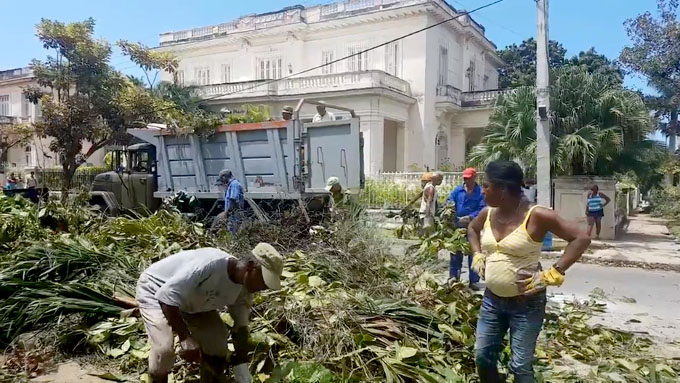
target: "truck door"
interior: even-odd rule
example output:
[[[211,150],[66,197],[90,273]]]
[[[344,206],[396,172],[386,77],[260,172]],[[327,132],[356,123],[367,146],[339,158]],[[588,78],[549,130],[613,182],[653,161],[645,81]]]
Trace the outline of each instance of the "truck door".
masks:
[[[361,187],[362,177],[362,162],[360,130],[358,117],[350,119],[304,124],[305,139],[306,187],[306,192],[324,192],[327,179],[331,177],[338,177],[343,188],[356,190]]]

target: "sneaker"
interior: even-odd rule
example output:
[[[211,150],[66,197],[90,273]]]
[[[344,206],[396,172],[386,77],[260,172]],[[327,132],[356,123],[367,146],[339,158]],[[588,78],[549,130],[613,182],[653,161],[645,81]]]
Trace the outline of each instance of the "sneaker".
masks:
[[[482,284],[478,282],[479,283],[471,283],[469,284],[469,288],[474,291],[480,291],[484,289],[483,285]]]
[[[459,279],[454,277],[450,277],[447,281],[447,285],[449,286],[453,286],[454,284],[459,283]]]

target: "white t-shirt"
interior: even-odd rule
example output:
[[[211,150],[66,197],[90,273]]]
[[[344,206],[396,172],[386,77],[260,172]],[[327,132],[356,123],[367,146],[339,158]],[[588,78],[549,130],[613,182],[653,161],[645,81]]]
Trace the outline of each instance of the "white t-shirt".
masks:
[[[26,187],[29,188],[33,188],[37,187],[37,183],[35,178],[30,176],[26,179]]]
[[[335,117],[333,113],[326,111],[326,112],[323,117],[318,113],[313,117],[313,121],[311,122],[318,122],[331,121],[335,121]]]
[[[427,190],[434,189],[433,201],[430,205],[430,216],[434,217],[436,214],[436,208],[438,197],[438,192],[435,186],[429,181],[423,189],[423,196],[421,200],[421,205],[419,211],[421,219],[427,216],[427,203],[425,199],[425,194]]]
[[[228,261],[234,256],[215,248],[201,248],[201,249],[182,251],[155,263],[141,274],[137,287],[136,299],[140,307],[151,309],[160,309],[159,302],[169,305],[178,307],[183,313],[196,313],[222,309],[227,306],[235,322],[241,326],[247,326],[250,309],[251,296],[244,286],[233,282],[228,275]]]

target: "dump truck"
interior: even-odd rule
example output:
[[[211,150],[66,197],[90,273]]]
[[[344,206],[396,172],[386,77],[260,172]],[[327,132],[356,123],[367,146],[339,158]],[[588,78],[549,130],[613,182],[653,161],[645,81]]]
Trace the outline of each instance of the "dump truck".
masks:
[[[324,103],[327,108],[348,112],[351,118],[321,122],[301,122],[299,115],[303,104],[321,105],[321,103],[303,100],[298,103],[292,120],[288,120],[222,125],[209,134],[179,134],[162,124],[150,124],[145,128],[128,130],[129,134],[137,138],[138,143],[113,152],[113,170],[96,176],[91,188],[91,203],[113,215],[126,211],[154,211],[161,206],[162,200],[180,193],[200,201],[201,209],[215,214],[221,211],[218,207],[224,198],[224,187],[218,184],[218,173],[228,168],[243,186],[248,209],[252,210],[258,218],[266,217],[267,209],[297,206],[306,211],[322,209],[329,197],[325,185],[328,178],[334,176],[339,178],[344,189],[357,191],[362,187],[364,179],[362,141],[358,119],[353,110]]]

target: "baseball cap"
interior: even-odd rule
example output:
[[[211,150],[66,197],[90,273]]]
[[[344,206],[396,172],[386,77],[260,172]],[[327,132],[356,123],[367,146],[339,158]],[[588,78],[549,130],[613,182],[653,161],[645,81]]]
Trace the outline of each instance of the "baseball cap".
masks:
[[[265,284],[269,289],[276,290],[281,290],[281,277],[283,270],[283,259],[279,252],[271,245],[267,243],[259,243],[252,251],[252,253],[258,261],[261,267],[262,274]]]
[[[292,114],[294,111],[293,107],[289,106],[284,106],[282,110],[282,113],[288,113]]]
[[[340,181],[339,181],[338,177],[331,177],[329,178],[328,178],[325,189],[326,191],[330,191],[334,186],[339,185],[340,185]]]
[[[465,179],[474,177],[477,175],[477,171],[473,168],[466,168],[463,172],[463,178]]]

